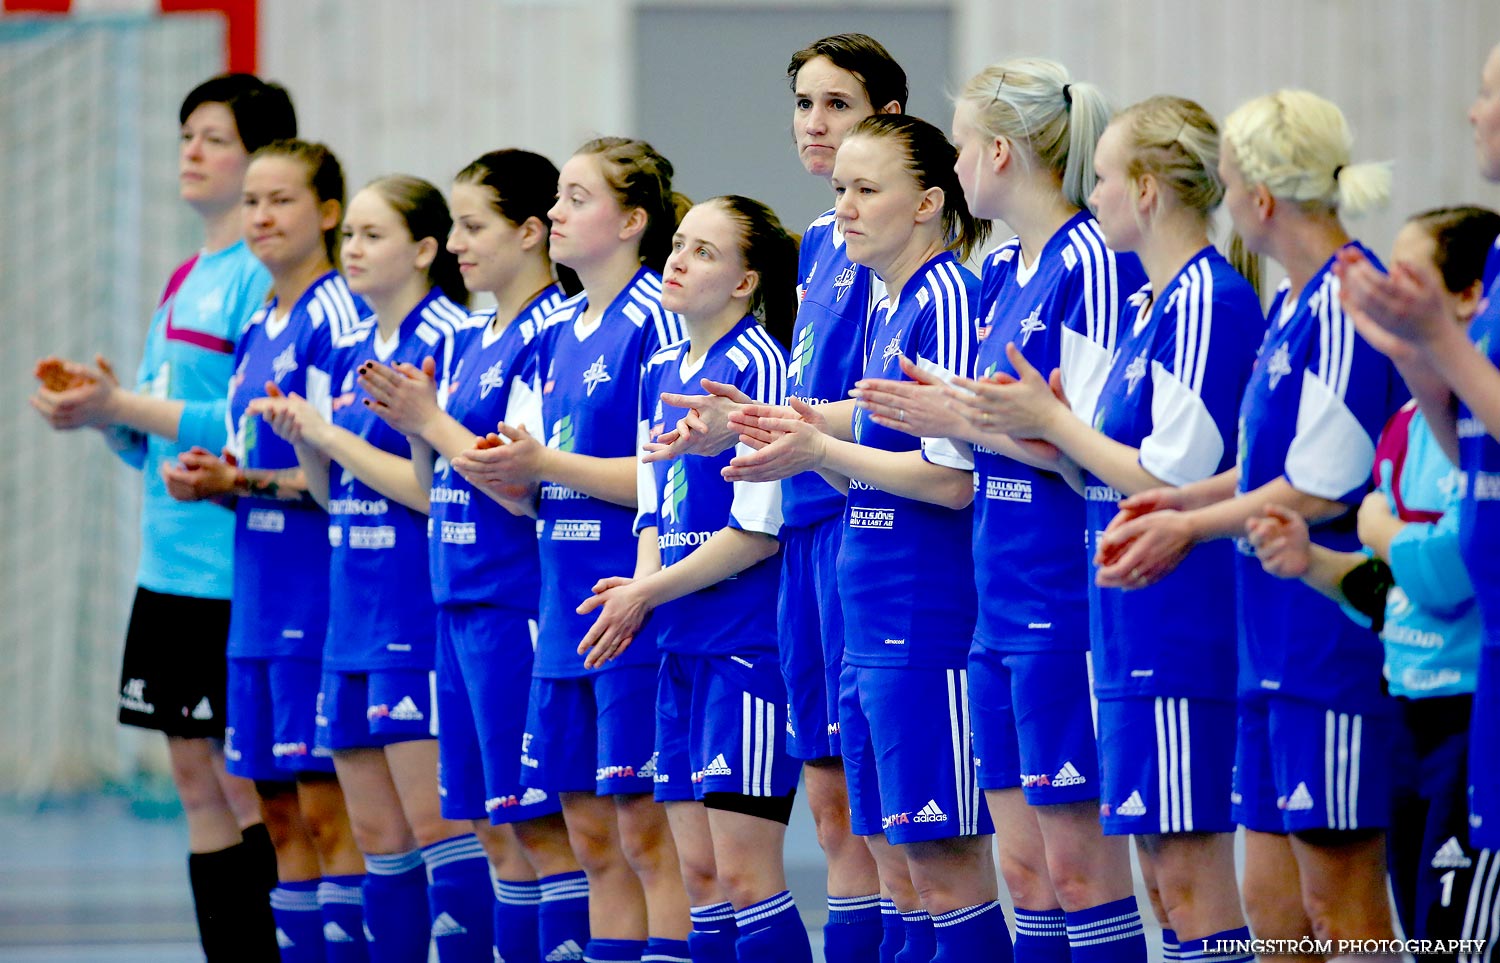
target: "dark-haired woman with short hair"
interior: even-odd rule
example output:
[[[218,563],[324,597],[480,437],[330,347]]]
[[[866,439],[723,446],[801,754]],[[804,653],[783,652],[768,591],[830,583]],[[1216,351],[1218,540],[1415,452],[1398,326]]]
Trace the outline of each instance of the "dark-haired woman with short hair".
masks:
[[[269,141],[296,136],[296,117],[286,90],[246,73],[213,77],[190,92],[180,106],[179,193],[203,222],[203,248],[172,273],[153,318],[133,392],[122,388],[112,366],[100,355],[91,366],[48,357],[37,365],[42,385],[31,402],[55,430],[95,427],[121,459],[145,475],[140,562],[121,675],[119,718],[124,725],[163,731],[168,739],[173,779],[188,819],[189,871],[203,947],[210,960],[240,958],[249,946],[265,956],[276,953],[265,893],[274,884],[271,843],[260,823],[258,800],[249,782],[225,775],[220,741],[223,737],[233,517],[216,505],[179,503],[170,496],[159,471],[195,446],[216,453],[225,443],[225,393],[240,332],[265,299],[271,279],[245,244],[241,231],[240,192],[251,154]]]

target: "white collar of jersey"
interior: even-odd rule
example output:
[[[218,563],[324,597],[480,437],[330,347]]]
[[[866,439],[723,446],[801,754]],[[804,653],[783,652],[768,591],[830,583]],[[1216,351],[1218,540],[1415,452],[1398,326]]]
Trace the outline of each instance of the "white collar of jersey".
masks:
[[[1018,243],[1016,250],[1016,270],[1014,276],[1016,284],[1020,287],[1025,287],[1038,270],[1045,251],[1045,247],[1037,255],[1036,259],[1029,265],[1025,262],[1024,251]]]
[[[503,335],[509,326],[501,326],[497,323],[498,315],[484,325],[481,340],[481,347],[487,349],[495,344]]]
[[[584,307],[575,318],[573,325],[573,332],[578,341],[585,341],[602,325],[603,314],[591,321],[586,323],[582,320],[587,307]]]
[[[689,353],[685,350],[679,362],[679,369],[680,377],[684,385],[688,384],[690,379],[700,371],[706,362],[708,355],[707,350],[695,360],[690,360]]]
[[[388,361],[394,354],[401,342],[401,332],[399,327],[388,340],[380,335],[378,328],[373,331],[373,349],[376,356],[383,363]]]
[[[289,323],[291,307],[283,308],[274,300],[267,308],[263,326],[268,339],[275,340],[283,333]]]

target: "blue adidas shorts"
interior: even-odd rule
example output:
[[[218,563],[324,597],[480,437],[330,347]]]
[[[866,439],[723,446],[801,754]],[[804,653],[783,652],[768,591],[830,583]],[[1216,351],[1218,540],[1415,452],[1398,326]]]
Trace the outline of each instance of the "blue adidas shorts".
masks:
[[[320,659],[275,658],[229,658],[224,749],[227,770],[233,775],[260,781],[288,781],[305,772],[332,773],[331,752],[316,749],[316,710],[321,671]]]
[[[436,698],[441,727],[439,743],[439,784],[442,814],[447,819],[489,819],[493,825],[519,822],[560,812],[560,801],[546,790],[521,786],[520,756],[532,670],[536,624],[530,614],[488,605],[443,605],[438,609],[436,661]]]
[[[1141,696],[1099,701],[1099,742],[1102,773],[1101,820],[1106,835],[1234,832],[1236,826],[1230,806],[1236,739],[1236,705],[1232,702],[1158,696]]]
[[[844,665],[840,698],[841,742],[851,809],[851,827],[855,835],[870,836],[883,832],[891,844],[993,834],[993,824],[981,796],[972,748],[967,670],[957,669],[860,667]]]
[[[1386,828],[1389,824],[1393,786],[1389,770],[1396,720],[1394,705],[1378,705],[1363,713],[1342,712],[1304,700],[1256,691],[1241,696],[1238,708],[1238,727],[1233,795],[1235,821],[1251,830],[1273,833],[1292,833],[1309,830],[1357,830]]]
[[[702,799],[706,793],[732,793],[756,797],[785,796],[795,791],[802,766],[787,753],[783,729],[785,688],[776,655],[752,656],[709,656],[665,653],[659,675],[656,708],[657,756],[656,799],[663,802]]]
[[[656,665],[630,665],[572,678],[533,678],[521,754],[523,786],[553,792],[594,792],[599,795],[652,793],[657,766],[654,758]]]
[[[987,791],[1022,787],[1029,805],[1050,805],[1098,799],[1101,791],[1087,651],[1063,651],[1026,653],[999,653],[975,643],[969,654],[970,694],[974,723],[974,740],[981,787]]]
[[[1472,718],[1468,772],[1469,776],[1470,842],[1477,849],[1500,850],[1500,645],[1486,644],[1482,649]]]
[[[789,706],[786,723],[788,750],[795,758],[806,760],[835,757],[840,755],[838,702],[844,643],[844,624],[836,577],[836,561],[844,527],[841,515],[808,527],[783,528],[780,534],[782,561],[778,606],[780,661]]]
[[[324,672],[317,703],[317,749],[334,751],[363,748],[380,748],[394,743],[436,738],[437,724],[433,703],[434,673],[415,669],[373,671],[368,673]]]

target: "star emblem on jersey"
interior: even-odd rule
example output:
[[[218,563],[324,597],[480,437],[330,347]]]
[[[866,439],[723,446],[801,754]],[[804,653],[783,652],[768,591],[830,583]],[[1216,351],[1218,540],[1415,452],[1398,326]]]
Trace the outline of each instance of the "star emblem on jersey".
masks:
[[[603,353],[583,373],[582,377],[586,390],[587,395],[591,396],[596,387],[600,384],[611,381],[612,377],[608,372]]]
[[[278,382],[282,381],[285,376],[291,374],[299,367],[296,357],[294,345],[289,344],[285,349],[276,356],[272,363],[273,379]]]
[[[665,519],[674,523],[679,522],[679,509],[686,497],[688,484],[682,460],[678,460],[671,463],[662,493],[662,514]]]
[[[844,268],[834,280],[835,298],[836,303],[841,301],[857,277],[855,269],[852,265]]]
[[[796,384],[801,385],[803,381],[803,376],[812,360],[814,352],[814,324],[808,324],[801,332],[793,348],[791,360],[788,371],[789,378]]]
[[[1270,388],[1274,391],[1282,377],[1291,373],[1288,344],[1281,344],[1272,354],[1267,363],[1267,373],[1270,380]]]
[[[1131,360],[1125,369],[1124,376],[1128,383],[1127,394],[1132,394],[1140,381],[1147,373],[1146,355],[1142,353]]]
[[[1040,308],[1036,308],[1032,313],[1022,320],[1020,325],[1021,345],[1024,349],[1032,334],[1045,330],[1046,325],[1040,318]]]
[[[503,383],[502,372],[503,362],[496,360],[480,377],[480,397],[482,401],[490,392],[501,387]]]
[[[435,476],[440,476],[447,478],[451,476],[451,464],[448,459],[444,456],[439,455],[434,462],[433,471]]]
[[[882,352],[882,359],[883,363],[888,364],[893,358],[897,357],[901,354],[900,339],[903,332],[899,330],[891,339]]]

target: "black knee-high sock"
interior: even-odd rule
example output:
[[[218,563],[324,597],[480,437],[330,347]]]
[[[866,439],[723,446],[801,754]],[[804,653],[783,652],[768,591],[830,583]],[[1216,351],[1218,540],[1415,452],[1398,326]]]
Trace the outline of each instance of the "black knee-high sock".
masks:
[[[255,823],[241,832],[247,871],[267,894],[279,884],[275,850],[269,832],[264,823]]]
[[[216,852],[190,854],[188,860],[189,875],[202,947],[209,963],[254,959],[275,960],[279,956],[261,859],[250,856],[250,848],[243,842]]]

